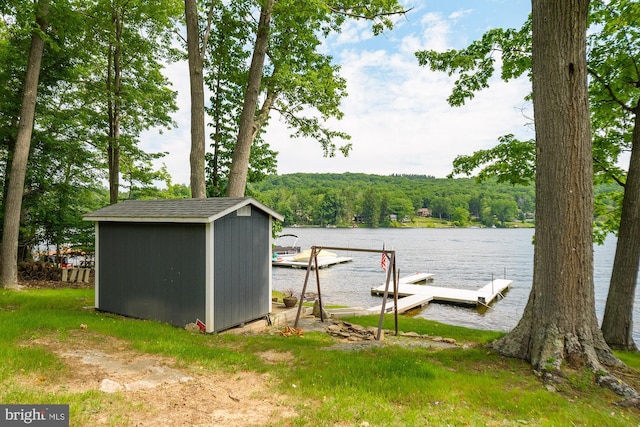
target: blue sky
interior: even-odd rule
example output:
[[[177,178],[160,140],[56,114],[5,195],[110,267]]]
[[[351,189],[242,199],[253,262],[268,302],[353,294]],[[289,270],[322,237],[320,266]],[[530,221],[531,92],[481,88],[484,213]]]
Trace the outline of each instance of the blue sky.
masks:
[[[498,27],[520,27],[530,12],[530,0],[404,0],[405,8],[414,8],[404,17],[397,17],[394,29],[376,37],[371,34],[370,27],[366,22],[348,22],[341,33],[330,37],[323,47],[342,68],[342,76],[346,78],[349,96],[343,103],[344,119],[332,123],[332,127],[351,135],[352,151],[348,157],[323,158],[321,145],[317,141],[289,138],[289,132],[276,115],[272,117],[265,139],[278,153],[278,173],[311,172],[357,172],[379,174],[422,174],[443,177],[452,171],[452,160],[459,155],[494,146],[499,136],[512,133],[521,138],[533,138],[533,131],[529,124],[532,113],[531,105],[523,100],[531,85],[525,78],[505,84],[496,77],[490,88],[481,92],[463,107],[450,107],[446,102],[455,78],[418,66],[414,52],[425,49],[443,50],[464,47],[490,29]],[[162,160],[176,183],[189,184],[189,94],[186,62],[172,65],[167,71],[177,91],[179,111],[174,117],[179,127],[159,135],[156,130],[145,133],[142,139],[142,148],[151,151],[167,151],[171,154]]]

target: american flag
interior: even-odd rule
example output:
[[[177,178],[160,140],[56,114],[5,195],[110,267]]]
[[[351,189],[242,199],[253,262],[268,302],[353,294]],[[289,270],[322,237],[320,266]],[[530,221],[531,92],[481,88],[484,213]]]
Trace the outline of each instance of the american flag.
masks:
[[[383,249],[381,261],[380,265],[383,271],[386,271],[387,256],[385,251],[384,253],[385,248],[383,243]]]

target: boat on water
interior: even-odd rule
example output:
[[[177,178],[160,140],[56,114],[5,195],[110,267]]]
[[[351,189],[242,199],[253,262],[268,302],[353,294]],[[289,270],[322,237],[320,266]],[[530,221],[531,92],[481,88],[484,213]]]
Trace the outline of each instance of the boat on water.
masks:
[[[306,249],[293,256],[293,260],[297,262],[308,262],[311,256],[311,249]],[[337,254],[323,249],[318,252],[316,256],[319,258],[337,258]]]
[[[297,254],[301,252],[301,247],[297,244],[299,237],[294,234],[282,234],[275,240],[279,240],[282,238],[294,238],[293,243],[289,245],[276,244],[274,248],[274,253],[278,255],[286,255]]]
[[[305,249],[296,254],[280,254],[274,253],[274,256],[272,260],[272,265],[279,267],[302,268],[307,268],[311,257],[311,249]],[[320,250],[317,254],[317,259],[316,259],[318,267],[321,268],[352,261],[351,257],[338,256],[336,253],[325,250]],[[315,268],[315,262],[311,262],[311,268]]]

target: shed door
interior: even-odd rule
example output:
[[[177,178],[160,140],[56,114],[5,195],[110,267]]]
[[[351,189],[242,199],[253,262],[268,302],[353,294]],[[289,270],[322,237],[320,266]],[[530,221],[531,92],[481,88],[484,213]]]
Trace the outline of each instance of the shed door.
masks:
[[[263,212],[251,207],[250,216],[245,212],[234,212],[216,221],[214,225],[214,330],[218,331],[230,328],[268,315],[270,307],[269,283],[270,265],[270,240],[269,217]]]

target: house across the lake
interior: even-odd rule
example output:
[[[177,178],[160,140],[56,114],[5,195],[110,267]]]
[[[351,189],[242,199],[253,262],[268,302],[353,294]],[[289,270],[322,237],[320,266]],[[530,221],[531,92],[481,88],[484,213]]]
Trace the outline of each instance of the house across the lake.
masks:
[[[431,209],[427,208],[421,208],[417,210],[417,216],[420,217],[430,217],[432,216],[432,212]]]

